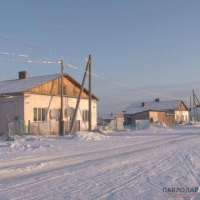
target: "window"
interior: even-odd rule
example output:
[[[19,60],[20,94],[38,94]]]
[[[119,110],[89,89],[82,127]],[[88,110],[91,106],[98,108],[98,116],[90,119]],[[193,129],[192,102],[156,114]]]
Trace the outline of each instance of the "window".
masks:
[[[83,121],[89,121],[89,111],[88,110],[84,110],[83,109],[82,114]]]
[[[179,121],[179,115],[177,115],[177,121]]]
[[[39,121],[37,122],[45,121],[45,108],[34,108],[34,121]]]

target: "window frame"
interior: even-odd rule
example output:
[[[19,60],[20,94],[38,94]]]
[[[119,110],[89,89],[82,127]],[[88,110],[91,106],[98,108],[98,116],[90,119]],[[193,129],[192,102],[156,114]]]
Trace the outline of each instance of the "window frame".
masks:
[[[38,108],[33,108],[33,121],[36,122],[45,122],[46,120],[46,108],[40,107],[36,107]]]
[[[89,110],[82,110],[82,118],[84,122],[88,122],[89,120]]]

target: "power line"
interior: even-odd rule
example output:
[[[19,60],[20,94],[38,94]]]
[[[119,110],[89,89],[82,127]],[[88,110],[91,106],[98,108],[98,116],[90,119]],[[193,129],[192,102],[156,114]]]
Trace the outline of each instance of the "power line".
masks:
[[[111,108],[122,105],[128,105],[126,104],[130,103],[130,101],[126,103],[125,102],[114,105],[106,106],[98,106],[98,108],[105,108],[110,107]],[[132,100],[131,101],[132,103]]]
[[[135,90],[141,92],[149,94],[158,96],[166,98],[180,100],[180,98],[170,97],[172,96],[167,96],[157,93],[150,92],[145,90],[143,90],[133,87],[129,85],[124,84],[120,82],[110,79],[104,77],[94,73],[91,73],[91,75],[113,83],[127,88]],[[81,70],[83,69],[77,67],[70,64],[65,63],[65,65],[69,66],[71,68],[75,68],[73,69],[79,70],[83,72],[85,72],[85,71],[86,70]],[[89,74],[89,72],[86,72],[87,73]]]
[[[0,54],[8,56],[13,56],[26,57],[26,58],[30,56],[21,54],[16,54],[5,52],[0,52]]]
[[[131,89],[141,92],[149,94],[158,96],[166,98],[180,100],[180,98],[170,97],[172,96],[166,96],[162,94],[150,92],[145,90],[143,90],[133,87],[129,85],[124,84],[120,82],[110,79],[104,77],[94,73],[90,73],[80,68],[67,63],[65,63],[65,65],[70,67],[71,68],[82,71],[83,72],[87,72],[85,73],[90,74],[96,77],[100,78],[109,82],[111,82],[118,85]],[[8,59],[4,59],[0,58],[0,60],[4,61],[19,62],[35,63],[52,64],[59,64],[62,62],[58,61],[47,61],[25,60],[20,60]]]
[[[6,56],[15,56],[27,58],[32,57],[33,59],[33,56],[30,56],[26,54],[17,54],[6,52],[0,52],[1,55]],[[46,57],[40,57],[37,59],[41,60],[40,59],[46,60],[50,60],[50,58]]]
[[[23,60],[9,59],[0,58],[0,60],[4,61],[15,62],[21,62],[32,63],[36,63],[51,64],[59,64],[62,62],[58,61],[47,61],[33,60]]]
[[[30,44],[14,40],[0,36],[0,39],[11,42],[26,46],[27,46],[38,49],[46,51],[53,53],[64,55],[73,57],[80,58],[85,60],[89,60],[85,57],[71,54],[69,54],[62,52],[58,51],[45,48]]]

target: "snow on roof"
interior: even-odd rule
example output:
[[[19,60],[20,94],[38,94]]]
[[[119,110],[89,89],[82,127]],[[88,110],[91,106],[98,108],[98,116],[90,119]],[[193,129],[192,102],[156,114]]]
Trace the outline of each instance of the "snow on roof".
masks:
[[[178,105],[183,101],[179,100],[171,100],[173,101],[168,101],[152,102],[145,102],[146,105],[143,108],[142,106],[142,102],[135,102],[133,103],[124,110],[125,112],[125,114],[134,114],[150,110],[162,111],[165,110],[175,110]]]
[[[29,89],[37,86],[54,79],[60,76],[59,74],[53,74],[55,75],[50,75],[34,77],[30,77],[26,79],[18,79],[12,80],[0,81],[0,94],[3,94],[16,93],[25,91]]]

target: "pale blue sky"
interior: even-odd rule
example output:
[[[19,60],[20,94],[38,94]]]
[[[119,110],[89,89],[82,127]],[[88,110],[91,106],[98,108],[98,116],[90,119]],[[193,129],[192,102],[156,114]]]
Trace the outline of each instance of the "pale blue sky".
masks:
[[[154,93],[159,93],[167,96],[188,99],[192,89],[196,90],[197,95],[200,95],[200,63],[199,59],[200,49],[200,1],[194,0],[190,1],[186,0],[110,0],[104,0],[98,1],[90,0],[36,0],[32,1],[22,0],[18,1],[14,0],[5,0],[1,1],[0,12],[0,36],[50,49],[86,57],[91,53],[93,64],[93,72],[134,87]],[[93,93],[100,98],[99,107],[100,112],[120,111],[133,101],[151,101],[158,96],[147,94],[119,86],[94,77],[93,80]],[[33,76],[59,73],[60,69],[59,65],[32,64],[0,61],[0,80],[12,79],[17,78],[18,71],[22,70],[26,70]],[[51,53],[16,44],[6,41],[0,39],[0,52],[7,52],[17,54],[26,54],[32,56],[31,59],[36,60],[41,57],[47,57],[56,60],[61,58],[61,55]],[[63,56],[66,62],[84,69],[85,67],[85,61],[78,58]],[[81,82],[83,73],[66,67],[65,71]],[[10,57],[0,55],[0,58],[7,58],[20,59],[17,57]],[[166,99],[161,97],[162,101]]]

